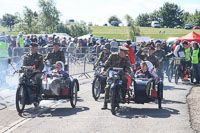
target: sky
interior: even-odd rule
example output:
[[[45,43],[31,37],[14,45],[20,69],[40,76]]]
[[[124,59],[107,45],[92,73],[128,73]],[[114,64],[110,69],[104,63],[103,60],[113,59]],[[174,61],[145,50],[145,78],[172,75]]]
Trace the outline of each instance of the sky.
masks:
[[[60,18],[62,22],[64,22],[68,19],[73,19],[77,21],[83,20],[84,21],[88,23],[88,22],[92,22],[94,24],[102,25],[107,22],[109,17],[113,15],[115,15],[121,19],[123,23],[124,21],[124,17],[127,13],[135,19],[139,14],[144,13],[150,13],[154,11],[155,10],[157,10],[166,2],[174,3],[178,5],[185,11],[187,11],[191,13],[194,13],[195,9],[200,10],[200,0],[147,0],[54,0],[56,4],[57,9],[61,12],[61,16]],[[0,17],[2,17],[5,13],[16,14],[14,13],[18,12],[21,14],[23,14],[24,7],[26,6],[34,11],[39,11],[39,9],[38,0],[0,0]]]

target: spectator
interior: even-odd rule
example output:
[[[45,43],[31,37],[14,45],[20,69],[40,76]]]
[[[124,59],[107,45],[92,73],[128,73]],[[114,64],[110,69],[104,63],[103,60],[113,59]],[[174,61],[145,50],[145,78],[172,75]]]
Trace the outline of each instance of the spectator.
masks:
[[[45,40],[43,39],[42,35],[40,35],[38,40],[38,44],[42,47],[44,47],[46,44]]]
[[[64,37],[61,43],[61,47],[66,47],[67,46],[67,42],[65,37]]]
[[[27,36],[26,41],[25,39],[24,47],[29,47],[31,43],[30,36]]]
[[[45,41],[45,46],[49,41],[48,34],[47,36],[46,34],[44,39]]]

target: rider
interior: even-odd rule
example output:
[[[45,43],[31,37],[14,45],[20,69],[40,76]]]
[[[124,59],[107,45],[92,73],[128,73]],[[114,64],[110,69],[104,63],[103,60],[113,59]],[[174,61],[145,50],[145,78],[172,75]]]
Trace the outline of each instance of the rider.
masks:
[[[105,63],[106,59],[107,60],[111,53],[110,52],[110,44],[108,43],[106,43],[104,47],[103,45],[103,49],[101,50],[103,50],[100,54],[98,59],[97,60],[95,64],[95,68],[99,63],[100,62]]]
[[[135,62],[135,56],[134,51],[131,47],[131,40],[129,40],[125,43],[127,43],[126,48],[130,49],[127,51],[129,52],[128,55],[133,68],[136,69]]]
[[[43,60],[43,56],[39,54],[38,53],[38,44],[36,43],[31,43],[30,46],[30,53],[29,53],[25,55],[24,56],[23,62],[23,66],[33,66],[35,70],[38,70],[38,72],[33,78],[33,79],[39,87],[38,91],[37,89],[37,93],[38,95],[41,91],[41,87],[40,89],[42,82],[41,77],[42,73],[41,73],[44,67]]]
[[[48,53],[47,57],[44,59],[47,60],[51,63],[49,64],[52,65],[56,63],[56,61],[62,61],[65,65],[65,59],[64,52],[62,51],[60,51],[60,43],[56,42],[54,42],[53,45],[53,51]]]
[[[120,52],[118,53],[112,53],[109,57],[105,63],[104,72],[109,70],[110,67],[118,67],[123,68],[125,72],[130,73],[132,73],[132,69],[130,61],[127,55],[128,55],[128,49],[126,47],[120,46]],[[128,79],[127,74],[124,73],[122,76],[122,87],[123,85],[122,94],[122,102],[125,102],[126,90],[128,86],[129,78]],[[110,86],[108,83],[109,79],[107,81],[107,86],[106,84],[105,91],[104,104],[102,109],[107,109],[107,102],[109,98]]]
[[[184,77],[184,72],[187,64],[188,64],[187,58],[189,57],[186,58],[185,48],[186,50],[188,47],[188,42],[187,41],[183,41],[183,42],[176,46],[175,50],[174,51],[174,55],[177,57],[184,58],[187,60],[185,61],[181,61],[181,65],[182,67],[181,72],[181,76],[182,80],[189,80],[187,79],[188,77],[188,75],[185,75],[186,77]]]

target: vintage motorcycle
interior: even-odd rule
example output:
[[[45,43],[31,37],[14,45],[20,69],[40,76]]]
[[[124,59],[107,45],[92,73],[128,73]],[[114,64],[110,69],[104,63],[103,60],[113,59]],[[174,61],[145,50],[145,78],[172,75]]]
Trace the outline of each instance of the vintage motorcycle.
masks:
[[[160,109],[162,108],[163,90],[163,83],[161,79],[159,82],[155,82],[155,80],[151,78],[145,78],[145,76],[143,75],[138,76],[140,77],[132,78],[131,87],[130,89],[126,90],[126,103],[131,103],[132,100],[134,103],[141,104],[148,103],[156,100],[157,98],[158,102],[158,108]],[[121,77],[124,72],[122,68],[112,68],[112,71],[114,72],[109,72],[109,83],[111,87],[110,92],[111,110],[112,114],[115,115],[117,110],[120,106],[118,105],[121,103],[122,93],[123,90],[122,87],[123,82]]]
[[[47,72],[41,72],[37,70],[34,69],[34,66],[24,66],[19,70],[15,70],[14,74],[15,73],[19,73],[20,78],[19,79],[19,83],[17,88],[16,97],[16,108],[18,112],[19,113],[23,113],[25,106],[25,105],[29,105],[34,104],[34,106],[38,106],[41,100],[58,100],[63,99],[70,100],[71,105],[74,109],[75,108],[77,101],[77,97],[79,89],[79,83],[77,79],[69,79],[71,78],[66,79],[62,77],[59,75],[48,74]],[[33,79],[33,77],[38,73],[42,73],[42,74],[41,78],[42,82],[41,86],[37,85]],[[10,60],[7,62],[12,65]],[[37,91],[41,90],[40,91],[40,92]]]

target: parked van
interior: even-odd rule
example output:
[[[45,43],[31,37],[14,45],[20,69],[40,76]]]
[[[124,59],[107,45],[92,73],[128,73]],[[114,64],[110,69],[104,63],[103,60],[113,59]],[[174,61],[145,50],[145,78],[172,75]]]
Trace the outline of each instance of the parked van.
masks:
[[[152,20],[151,27],[156,28],[160,28],[160,23],[157,21],[153,21]]]

